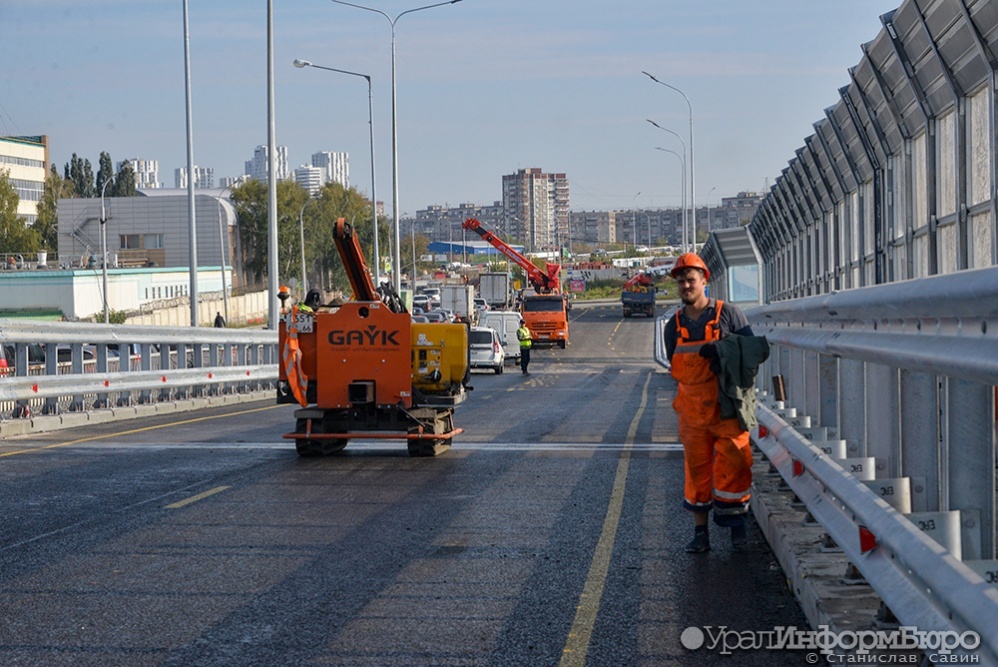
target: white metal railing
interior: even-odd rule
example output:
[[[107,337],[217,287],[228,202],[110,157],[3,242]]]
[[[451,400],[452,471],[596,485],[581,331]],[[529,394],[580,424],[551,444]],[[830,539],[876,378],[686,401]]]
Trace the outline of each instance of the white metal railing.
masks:
[[[995,557],[995,389],[998,374],[998,268],[986,268],[775,303],[746,311],[756,335],[766,335],[774,350],[759,375],[760,387],[768,375],[786,379],[787,404],[845,440],[849,457],[873,457],[880,478],[915,480],[909,508],[900,510],[848,472],[766,405],[759,406],[758,415],[763,430],[755,440],[807,509],[836,542],[902,624],[925,630],[974,631],[982,642],[974,652],[986,664],[998,664],[998,588],[985,582],[967,563],[992,562]],[[946,549],[903,514],[907,512],[955,512],[964,517],[958,542]]]
[[[7,368],[0,368],[0,413],[5,418],[18,418],[126,404],[156,402],[182,396],[254,391],[273,385],[277,379],[277,332],[263,330],[132,326],[17,320],[0,320],[0,346]]]

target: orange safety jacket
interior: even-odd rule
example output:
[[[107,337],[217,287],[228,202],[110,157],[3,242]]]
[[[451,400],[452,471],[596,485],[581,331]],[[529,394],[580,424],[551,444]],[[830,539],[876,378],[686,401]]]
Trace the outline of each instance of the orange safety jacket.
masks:
[[[719,323],[724,302],[717,300],[715,318],[705,325],[704,340],[692,341],[689,330],[681,324],[681,310],[676,312],[676,328],[677,344],[671,361],[671,374],[678,384],[677,393],[673,405],[679,418],[679,432],[684,451],[686,475],[684,496],[687,509],[705,512],[713,506],[717,514],[738,514],[746,512],[750,495],[752,459],[748,432],[743,429],[737,418],[721,420],[717,377],[710,369],[710,360],[699,356],[702,345],[720,340]]]

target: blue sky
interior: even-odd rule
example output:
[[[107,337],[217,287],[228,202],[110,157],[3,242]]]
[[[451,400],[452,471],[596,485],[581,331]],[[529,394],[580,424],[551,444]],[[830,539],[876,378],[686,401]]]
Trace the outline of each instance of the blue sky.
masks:
[[[742,191],[762,191],[771,185],[849,80],[848,69],[859,63],[862,45],[881,31],[880,15],[898,6],[901,0],[619,0],[463,0],[458,3],[405,15],[396,23],[398,137],[400,210],[409,214],[428,205],[489,204],[501,198],[501,176],[529,166],[568,174],[573,210],[677,207],[680,203],[680,160],[654,147],[683,151],[678,139],[647,124],[649,118],[689,139],[689,110],[682,96],[640,74],[643,69],[685,92],[693,106],[697,204],[713,203]],[[0,76],[0,135],[49,135],[52,161],[61,169],[74,152],[96,164],[102,149],[116,162],[125,158],[159,159],[161,180],[172,188],[174,168],[187,165],[182,0],[0,0],[0,34],[4,63]],[[292,169],[320,150],[348,151],[352,184],[368,195],[371,187],[367,84],[362,78],[291,66],[295,58],[372,76],[378,199],[391,204],[391,34],[389,21],[377,14],[320,0],[274,0],[277,144],[287,146]],[[267,143],[266,0],[189,0],[194,163],[214,168],[216,178],[240,175],[255,146]],[[397,0],[371,0],[365,4],[393,16],[426,3]]]

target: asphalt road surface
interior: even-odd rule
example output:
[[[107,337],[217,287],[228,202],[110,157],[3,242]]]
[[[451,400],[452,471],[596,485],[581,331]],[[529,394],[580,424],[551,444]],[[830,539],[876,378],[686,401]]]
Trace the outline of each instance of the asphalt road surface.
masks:
[[[621,317],[619,305],[574,310],[569,348],[535,351],[528,378],[511,367],[503,374],[475,373],[471,398],[458,409],[455,422],[465,430],[450,451],[435,458],[409,458],[401,441],[354,441],[339,456],[300,459],[282,434],[294,429],[293,408],[266,402],[0,441],[0,665],[176,665],[461,665],[804,665],[806,652],[747,648],[750,637],[780,626],[807,627],[769,548],[753,525],[747,552],[732,552],[726,531],[713,527],[711,553],[690,556],[682,550],[692,531],[690,516],[681,509],[683,469],[671,403],[675,385],[652,360],[654,320]],[[737,646],[729,656],[711,642],[721,635]]]

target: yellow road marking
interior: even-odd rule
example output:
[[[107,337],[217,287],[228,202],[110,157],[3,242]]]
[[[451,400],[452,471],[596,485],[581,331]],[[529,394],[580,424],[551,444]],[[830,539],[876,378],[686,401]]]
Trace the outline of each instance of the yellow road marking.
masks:
[[[91,441],[106,439],[170,427],[189,424],[209,420],[254,413],[281,407],[275,404],[270,406],[237,412],[218,415],[201,417],[155,426],[151,426],[84,438],[32,448],[0,453],[0,458],[23,454],[33,453],[45,450],[64,447]]]
[[[168,509],[175,509],[180,508],[231,488],[230,486],[219,486],[188,498],[165,506]]]
[[[621,514],[629,466],[630,452],[639,422],[647,405],[648,389],[652,375],[648,374],[642,393],[641,402],[630,425],[618,466],[603,527],[577,609],[560,662],[558,667],[583,667],[594,627],[610,563],[617,528]]]

